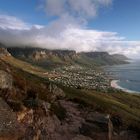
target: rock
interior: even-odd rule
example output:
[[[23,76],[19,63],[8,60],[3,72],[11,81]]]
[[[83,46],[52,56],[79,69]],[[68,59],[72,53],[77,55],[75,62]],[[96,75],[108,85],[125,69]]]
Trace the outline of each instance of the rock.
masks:
[[[95,122],[101,124],[108,124],[109,119],[109,115],[101,114],[96,112],[92,112],[88,114],[86,118],[86,121],[94,123]]]
[[[4,71],[0,70],[0,89],[11,89],[12,87],[13,80],[11,75]]]
[[[51,104],[47,102],[43,102],[43,104],[42,105],[45,111],[46,115],[48,114],[51,108]]]
[[[45,51],[35,51],[31,56],[32,59],[35,60],[40,61],[38,60],[43,60],[47,58],[47,55]]]
[[[4,102],[0,97],[0,140],[17,140],[21,135],[21,128],[17,120],[16,115],[15,113],[11,111],[10,107],[8,106],[6,102]]]
[[[0,57],[7,56],[11,56],[11,54],[6,50],[8,49],[2,48],[0,48]]]
[[[118,135],[114,135],[113,138],[113,140],[139,140],[137,133],[133,132],[134,131],[125,130],[123,131],[121,131]]]
[[[109,115],[101,114],[96,112],[93,112],[89,113],[85,119],[86,120],[83,124],[80,130],[81,130],[81,134],[88,135],[86,136],[91,136],[92,138],[96,137],[100,139],[109,140],[111,140],[113,131],[113,126],[111,120],[110,122],[110,117]]]
[[[49,87],[50,94],[51,92],[52,94],[51,98],[52,102],[56,100],[56,99],[60,99],[65,97],[65,94],[62,89],[61,89],[55,85],[54,84],[50,84]]]
[[[111,121],[112,121],[114,127],[120,128],[123,124],[122,118],[118,115],[115,115],[111,117]]]
[[[91,138],[81,135],[79,135],[75,137],[71,140],[93,140]]]
[[[25,109],[17,113],[17,119],[20,123],[24,123],[24,125],[28,125],[33,123],[33,116],[34,118],[33,114],[33,110],[31,109],[23,108]]]
[[[61,125],[57,131],[60,134],[65,134],[66,139],[70,140],[77,136],[79,133],[80,135],[80,129],[79,129],[82,125],[83,121],[84,123],[84,118],[82,116],[80,110],[79,112],[78,104],[74,103],[70,101],[62,100],[59,101],[62,107],[65,108],[65,109],[67,113],[65,120],[64,119],[61,123]]]

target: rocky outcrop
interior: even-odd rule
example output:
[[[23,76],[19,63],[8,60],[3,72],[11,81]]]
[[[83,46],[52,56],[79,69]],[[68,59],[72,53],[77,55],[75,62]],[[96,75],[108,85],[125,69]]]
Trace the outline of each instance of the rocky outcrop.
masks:
[[[112,138],[113,130],[113,126],[109,115],[102,114],[95,112],[90,112],[92,113],[88,113],[85,119],[85,121],[82,125],[81,129],[81,133],[85,135],[90,136],[92,138],[96,137],[96,138],[100,140],[101,139],[107,140],[111,140]]]
[[[0,97],[0,140],[17,140],[21,135],[22,130],[21,127],[20,127],[16,117],[16,114],[15,113],[11,111],[10,107],[8,106],[6,102],[4,102]]]
[[[65,95],[64,91],[57,86],[53,84],[50,84],[49,86],[49,90],[51,94],[51,100],[52,102],[56,100],[57,99],[61,99],[65,97]]]
[[[12,87],[13,80],[11,75],[4,71],[0,70],[0,89],[11,89]]]
[[[8,49],[2,48],[0,48],[0,57],[7,56],[11,56],[11,54],[6,50]]]
[[[30,56],[29,56],[31,59],[39,61],[37,60],[43,60],[47,58],[47,55],[45,51],[36,51]]]
[[[38,48],[29,47],[27,48],[15,48],[11,47],[13,48],[8,48],[8,50],[12,55],[12,56],[20,58],[25,58],[30,60],[39,61],[48,60],[53,62],[54,58],[55,60],[56,61],[64,61],[62,62],[72,61],[72,60],[77,58],[78,57],[75,51],[65,50],[50,50]]]

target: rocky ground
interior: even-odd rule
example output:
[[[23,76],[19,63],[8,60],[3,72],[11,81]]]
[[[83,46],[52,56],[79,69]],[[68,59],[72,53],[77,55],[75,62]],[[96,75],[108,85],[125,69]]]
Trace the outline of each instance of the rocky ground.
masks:
[[[92,106],[89,106],[78,100],[67,97],[64,90],[59,87],[40,78],[25,72],[20,69],[13,67],[0,59],[0,140],[138,140],[138,131],[134,131],[127,129],[119,129],[123,123],[120,117],[112,117],[109,113],[102,111],[98,110],[94,110]],[[118,128],[114,125],[117,124]]]

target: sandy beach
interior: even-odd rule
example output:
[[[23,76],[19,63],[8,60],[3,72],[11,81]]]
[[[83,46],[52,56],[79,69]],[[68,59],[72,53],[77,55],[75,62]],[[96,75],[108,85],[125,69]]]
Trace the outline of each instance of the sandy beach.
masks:
[[[119,80],[112,80],[111,83],[111,87],[122,90],[122,91],[130,93],[140,93],[135,91],[129,90],[118,85]]]

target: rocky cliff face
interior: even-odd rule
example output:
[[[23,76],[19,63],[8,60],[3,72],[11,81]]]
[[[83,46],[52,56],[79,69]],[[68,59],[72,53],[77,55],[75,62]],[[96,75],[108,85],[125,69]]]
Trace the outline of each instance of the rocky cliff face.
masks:
[[[118,57],[114,55],[110,55],[109,53],[105,52],[86,52],[76,53],[75,51],[65,50],[49,50],[38,48],[8,48],[8,51],[15,57],[39,66],[46,68],[53,68],[59,66],[73,65],[77,64],[83,66],[100,66],[107,65],[122,64],[129,63],[125,60],[127,59],[121,59],[125,57],[119,57],[119,60]]]
[[[34,51],[32,55],[31,53],[29,56],[29,58],[32,58],[34,60],[39,60],[37,61],[41,60],[39,61],[43,60],[48,59],[48,60],[59,59],[62,61],[68,61],[72,59],[75,59],[77,57],[76,52],[72,51],[59,51],[61,50],[53,51],[48,50],[44,51]]]
[[[76,58],[77,56],[75,51],[63,50],[51,50],[36,48],[8,48],[8,50],[12,55],[16,57],[20,57],[24,58],[25,56],[27,59],[38,60],[36,61],[41,61],[45,59],[53,60],[53,59],[57,60],[55,59],[61,59],[59,60],[65,61],[67,60]]]
[[[8,49],[2,48],[0,48],[0,57],[7,56],[11,56],[11,54],[6,50]]]
[[[0,89],[11,89],[12,87],[13,82],[12,77],[11,75],[4,71],[0,70]]]

